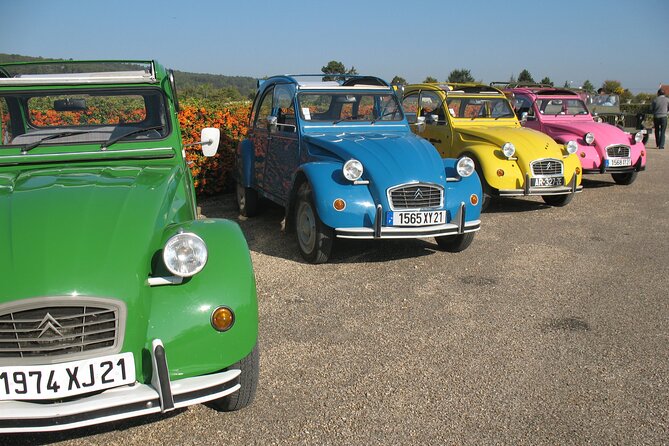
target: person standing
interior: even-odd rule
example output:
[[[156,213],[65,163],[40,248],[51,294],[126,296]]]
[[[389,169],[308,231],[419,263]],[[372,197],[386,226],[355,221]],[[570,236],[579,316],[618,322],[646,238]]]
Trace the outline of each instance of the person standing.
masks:
[[[660,88],[657,93],[657,97],[652,102],[652,111],[654,119],[655,134],[656,142],[658,149],[664,149],[665,133],[667,126],[667,118],[669,111],[669,98],[665,97],[664,91]]]

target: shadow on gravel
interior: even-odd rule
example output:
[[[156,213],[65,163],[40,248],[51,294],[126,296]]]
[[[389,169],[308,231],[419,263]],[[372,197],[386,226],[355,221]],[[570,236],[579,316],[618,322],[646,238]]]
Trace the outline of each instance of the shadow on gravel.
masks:
[[[258,215],[252,218],[243,218],[239,216],[233,193],[212,197],[200,198],[199,202],[201,215],[210,218],[225,218],[234,221],[240,225],[251,251],[287,260],[305,263],[299,252],[295,234],[280,231],[285,209],[269,201],[263,201],[261,206],[262,210]],[[440,252],[437,244],[429,239],[375,240],[362,240],[336,239],[329,263],[358,263],[381,262],[426,256]]]
[[[611,187],[616,186],[616,184],[609,175],[610,181],[599,180],[587,178],[584,177],[582,180],[582,184],[584,188],[594,188]]]
[[[491,201],[487,209],[483,214],[505,213],[514,212],[530,212],[549,208],[552,207],[542,202],[533,201],[525,198],[495,197]]]
[[[59,442],[81,439],[90,436],[118,431],[122,431],[137,427],[142,425],[149,424],[177,416],[187,410],[187,409],[176,409],[176,410],[163,414],[155,414],[124,420],[111,422],[93,426],[78,428],[57,432],[30,433],[12,434],[5,434],[0,437],[0,443],[4,446],[17,445],[44,445]],[[166,439],[166,444],[169,444],[169,439]]]
[[[575,317],[564,317],[562,318],[557,318],[546,321],[542,326],[542,331],[546,332],[555,331],[582,332],[590,331],[590,327],[587,321],[581,318]]]

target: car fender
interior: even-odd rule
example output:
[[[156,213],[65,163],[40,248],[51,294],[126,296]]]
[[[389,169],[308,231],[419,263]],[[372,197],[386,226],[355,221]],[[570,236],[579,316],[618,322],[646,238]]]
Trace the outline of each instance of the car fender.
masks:
[[[524,174],[516,160],[509,160],[503,154],[500,148],[494,145],[486,144],[469,145],[467,149],[461,156],[470,156],[478,166],[487,184],[494,189],[516,189],[521,188],[524,183]],[[497,175],[500,168],[505,172],[503,176]]]
[[[465,202],[466,208],[466,221],[479,219],[481,210],[482,192],[482,188],[480,178],[475,170],[469,177],[462,177],[458,175],[456,168],[458,159],[450,158],[445,158],[443,162],[447,180],[445,195],[445,205],[451,216],[455,215],[461,203]],[[472,204],[471,199],[472,195],[476,195],[478,200],[476,205]]]
[[[342,162],[318,161],[305,164],[299,170],[294,180],[290,201],[288,215],[292,218],[297,198],[297,192],[302,183],[306,181],[310,184],[315,207],[319,217],[324,224],[332,228],[347,227],[372,227],[375,215],[375,206],[373,198],[365,184],[354,184],[343,177],[342,170]],[[333,203],[336,198],[344,199],[346,206],[342,211],[335,210]]]
[[[208,260],[202,271],[189,278],[184,278],[182,283],[150,287],[151,300],[146,302],[148,319],[145,353],[150,352],[152,339],[161,339],[165,347],[171,378],[175,379],[215,372],[236,362],[249,354],[257,341],[258,314],[254,275],[247,243],[238,225],[231,221],[219,219],[202,219],[170,226],[165,230],[163,245],[173,235],[181,231],[194,233],[204,240],[208,250]],[[234,312],[234,324],[227,332],[216,331],[211,324],[211,313],[220,306],[226,306]],[[153,275],[170,275],[163,266],[162,249],[154,255],[152,266]],[[151,367],[151,361],[144,360],[144,367]],[[144,376],[150,376],[150,370],[144,370]]]
[[[237,161],[236,170],[237,180],[245,187],[252,187],[254,183],[253,179],[255,178],[253,170],[254,170],[254,162],[255,156],[253,144],[249,139],[245,139],[238,144],[237,149],[237,155],[236,159]]]

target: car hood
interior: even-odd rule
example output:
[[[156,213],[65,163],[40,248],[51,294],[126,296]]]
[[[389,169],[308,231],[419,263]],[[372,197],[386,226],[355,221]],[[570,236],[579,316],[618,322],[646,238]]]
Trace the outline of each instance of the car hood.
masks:
[[[462,139],[466,141],[470,140],[486,142],[500,149],[500,155],[502,145],[508,142],[513,143],[516,149],[516,156],[520,162],[524,162],[528,163],[535,159],[550,157],[560,159],[563,155],[563,147],[546,135],[542,133],[531,129],[520,127],[473,127],[464,129],[457,129]]]
[[[326,151],[344,161],[355,158],[361,162],[365,171],[363,178],[371,180],[375,184],[383,188],[410,182],[423,182],[445,184],[445,172],[443,162],[435,148],[423,139],[418,137],[411,133],[405,134],[373,133],[345,133],[341,134],[308,135],[304,137],[306,141],[320,149]]]
[[[151,259],[162,241],[163,229],[189,204],[184,200],[176,200],[175,196],[183,175],[183,169],[178,167],[128,167],[56,168],[0,173],[0,291],[11,292],[14,297],[75,294],[115,297],[124,286],[129,292],[145,283],[150,269]]]
[[[583,122],[555,123],[552,122],[544,123],[544,129],[551,137],[562,139],[571,139],[575,140],[580,144],[584,144],[583,138],[586,133],[591,132],[595,137],[595,143],[604,147],[614,144],[620,144],[631,145],[632,143],[628,134],[617,127],[606,123],[600,123],[592,121]]]

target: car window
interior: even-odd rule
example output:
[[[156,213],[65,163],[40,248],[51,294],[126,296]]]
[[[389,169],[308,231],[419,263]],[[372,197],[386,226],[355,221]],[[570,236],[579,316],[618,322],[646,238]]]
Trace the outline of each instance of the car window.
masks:
[[[425,116],[429,114],[436,114],[440,116],[442,120],[443,112],[441,105],[442,103],[439,93],[431,91],[423,91],[420,96],[420,100],[421,116]]]
[[[254,127],[266,128],[267,124],[267,118],[271,115],[272,111],[273,93],[273,87],[267,91],[262,99],[257,112],[255,115]]]
[[[521,118],[523,113],[528,113],[528,116],[534,116],[534,111],[532,106],[532,102],[527,96],[516,95],[514,101],[514,109],[518,117]]]
[[[0,98],[0,144],[8,144],[12,137],[11,130],[9,127],[10,119],[5,98]]]
[[[400,121],[403,117],[400,106],[394,94],[382,93],[336,92],[326,93],[301,93],[298,98],[301,117],[306,121],[330,121],[334,122],[345,121]]]
[[[291,85],[277,85],[274,92],[273,105],[273,115],[277,116],[277,128],[279,132],[294,133],[296,130],[296,126],[295,111],[293,103],[294,87]]]
[[[492,98],[466,97],[460,97],[456,96],[447,98],[448,111],[454,118],[490,118],[494,119],[503,118],[513,118],[515,115],[508,101],[505,97]]]
[[[404,97],[402,101],[402,105],[406,113],[418,113],[418,94],[414,93]]]
[[[581,99],[540,99],[536,101],[541,114],[550,115],[583,115],[589,113],[586,106]]]

